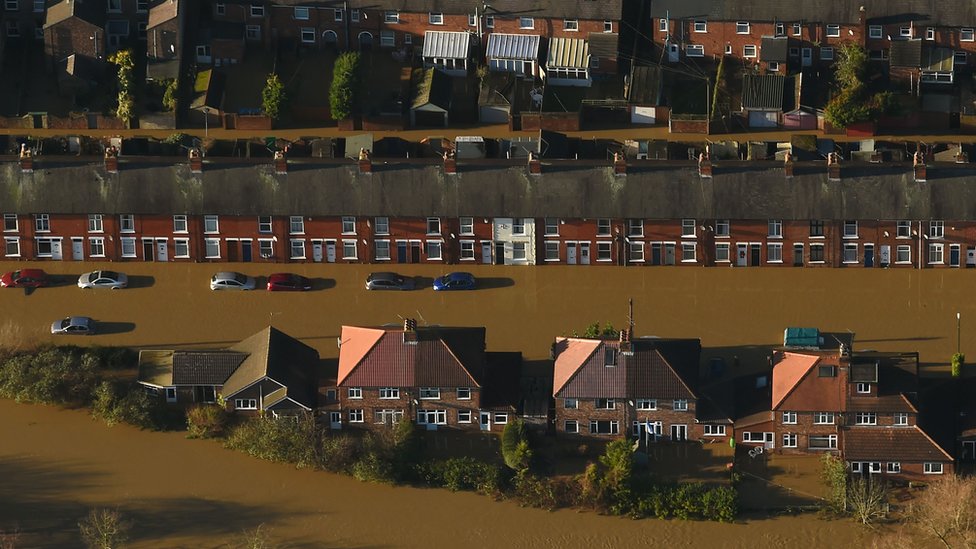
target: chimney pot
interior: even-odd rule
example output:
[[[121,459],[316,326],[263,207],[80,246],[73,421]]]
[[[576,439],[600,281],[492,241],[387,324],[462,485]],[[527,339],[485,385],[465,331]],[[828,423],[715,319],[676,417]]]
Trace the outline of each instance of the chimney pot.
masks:
[[[443,155],[443,165],[445,174],[457,174],[457,162],[456,157],[454,151],[446,151]]]
[[[530,152],[528,158],[528,163],[529,173],[532,175],[541,175],[542,171],[541,162],[538,158],[535,153]]]
[[[188,155],[191,173],[195,173],[197,174],[202,173],[202,157],[200,149],[194,147],[188,150]]]
[[[841,179],[840,162],[839,154],[835,152],[830,152],[827,157],[828,180],[833,181],[838,181]]]
[[[27,147],[25,142],[21,147],[19,158],[21,168],[22,172],[27,173],[33,173],[33,157],[31,151]]]
[[[282,175],[287,174],[287,159],[285,151],[276,151],[274,154],[274,167],[276,175]]]
[[[792,154],[788,151],[784,156],[784,172],[787,179],[792,178],[794,174],[794,167]]]
[[[372,164],[369,151],[362,147],[359,153],[358,165],[361,174],[372,174]]]
[[[118,148],[111,146],[104,151],[104,163],[106,171],[113,174],[118,172]]]
[[[712,165],[710,161],[710,156],[707,150],[699,154],[698,164],[700,177],[703,178],[712,178]]]
[[[613,167],[614,171],[614,175],[620,177],[627,175],[627,163],[625,158],[623,154],[619,152],[614,152],[614,162]]]

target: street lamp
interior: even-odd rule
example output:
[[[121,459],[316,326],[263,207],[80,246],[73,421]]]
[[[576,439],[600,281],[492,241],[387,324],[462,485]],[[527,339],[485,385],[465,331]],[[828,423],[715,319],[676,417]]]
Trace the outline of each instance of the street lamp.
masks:
[[[957,354],[961,353],[961,313],[957,312],[956,316],[957,320]]]

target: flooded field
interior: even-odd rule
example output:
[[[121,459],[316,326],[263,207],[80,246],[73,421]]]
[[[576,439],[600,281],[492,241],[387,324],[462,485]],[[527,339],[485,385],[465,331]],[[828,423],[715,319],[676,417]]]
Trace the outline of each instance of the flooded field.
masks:
[[[571,511],[548,512],[521,508],[510,502],[497,502],[475,494],[363,484],[350,478],[262,462],[222,448],[214,442],[185,439],[180,433],[149,433],[122,426],[109,428],[80,412],[0,401],[0,528],[19,527],[24,547],[78,547],[76,522],[93,506],[116,507],[134,522],[132,548],[178,547],[195,548],[233,547],[241,531],[264,523],[277,542],[292,548],[335,547],[366,548],[395,547],[496,547],[529,548],[666,546],[671,547],[863,547],[867,533],[848,520],[824,522],[811,515],[771,518],[751,517],[732,525],[680,521],[632,520]]]

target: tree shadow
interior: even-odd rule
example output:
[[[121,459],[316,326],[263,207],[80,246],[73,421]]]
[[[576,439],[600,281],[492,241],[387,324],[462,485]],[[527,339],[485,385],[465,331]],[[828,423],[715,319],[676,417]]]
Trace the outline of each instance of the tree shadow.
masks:
[[[123,503],[121,509],[126,519],[132,521],[133,527],[130,533],[132,541],[162,540],[169,536],[192,537],[196,536],[207,537],[240,538],[244,530],[252,530],[263,524],[274,523],[285,515],[271,506],[256,505],[220,500],[192,497],[178,498],[156,499],[149,501]],[[294,511],[289,511],[288,516],[294,516]]]

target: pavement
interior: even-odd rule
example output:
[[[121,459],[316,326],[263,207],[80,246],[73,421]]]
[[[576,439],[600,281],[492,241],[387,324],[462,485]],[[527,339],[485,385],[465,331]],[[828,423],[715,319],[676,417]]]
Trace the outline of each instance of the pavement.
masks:
[[[365,292],[363,285],[368,272],[385,269],[376,265],[34,262],[21,263],[0,262],[0,271],[37,266],[68,281],[65,285],[34,290],[0,289],[0,344],[58,341],[86,345],[122,345],[147,348],[228,346],[271,324],[315,347],[324,359],[338,356],[336,341],[342,324],[363,325],[401,324],[402,318],[413,317],[422,325],[486,326],[489,351],[522,351],[524,359],[544,365],[554,337],[581,332],[593,322],[627,325],[628,299],[634,299],[635,336],[700,337],[705,357],[720,356],[744,369],[765,364],[765,346],[781,344],[784,327],[796,326],[856,332],[855,350],[919,351],[923,367],[941,369],[957,349],[956,312],[961,312],[960,348],[976,354],[976,302],[970,297],[976,270],[835,269],[536,266],[464,266],[478,277],[483,289],[466,292],[432,292],[431,279],[458,266],[398,265],[399,273],[419,277],[420,289],[408,292]],[[237,270],[257,277],[288,270],[314,278],[316,289],[307,293],[211,292],[208,278],[218,270]],[[117,269],[129,274],[132,287],[120,291],[80,289],[74,284],[81,273],[99,268]],[[68,315],[92,316],[103,325],[103,333],[91,337],[49,335],[50,322]]]

